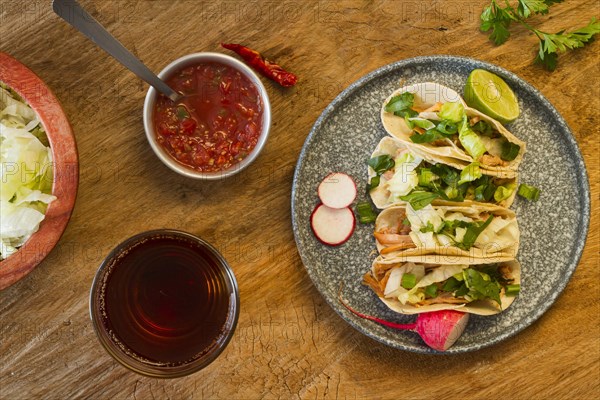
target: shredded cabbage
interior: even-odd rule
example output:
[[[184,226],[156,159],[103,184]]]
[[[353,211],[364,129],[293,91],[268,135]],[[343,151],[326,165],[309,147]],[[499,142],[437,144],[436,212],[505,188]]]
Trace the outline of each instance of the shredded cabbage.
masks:
[[[415,169],[419,166],[422,161],[422,158],[409,152],[402,152],[395,160],[395,173],[391,179],[386,183],[386,187],[390,192],[390,198],[391,202],[396,202],[400,201],[400,197],[407,195],[418,185],[418,175]]]
[[[11,255],[37,231],[46,211],[47,205],[57,198],[50,194],[52,183],[52,159],[50,149],[46,144],[45,133],[34,111],[13,92],[0,82],[0,225],[0,261]]]

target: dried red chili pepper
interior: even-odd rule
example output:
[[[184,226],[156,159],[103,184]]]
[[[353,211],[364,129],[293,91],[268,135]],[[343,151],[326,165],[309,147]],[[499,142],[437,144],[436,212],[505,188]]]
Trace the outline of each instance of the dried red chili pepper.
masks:
[[[289,87],[295,85],[298,79],[296,75],[283,69],[282,67],[266,59],[258,52],[242,45],[230,43],[231,44],[221,43],[221,46],[225,48],[233,51],[242,57],[248,64],[266,77],[275,81],[284,87]]]

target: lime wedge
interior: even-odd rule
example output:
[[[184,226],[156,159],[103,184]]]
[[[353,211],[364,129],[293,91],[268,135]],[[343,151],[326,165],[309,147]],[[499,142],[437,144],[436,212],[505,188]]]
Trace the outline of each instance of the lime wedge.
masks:
[[[514,93],[506,83],[498,76],[485,70],[479,69],[475,69],[469,74],[464,91],[465,100],[468,105],[499,121],[504,124],[510,123],[518,117],[520,112],[517,99]]]

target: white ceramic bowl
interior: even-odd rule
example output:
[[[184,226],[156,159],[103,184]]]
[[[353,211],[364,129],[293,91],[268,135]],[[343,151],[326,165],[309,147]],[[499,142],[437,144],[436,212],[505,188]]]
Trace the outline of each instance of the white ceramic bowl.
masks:
[[[165,80],[177,71],[189,66],[204,62],[218,62],[232,67],[243,73],[256,86],[263,103],[263,112],[262,129],[257,144],[247,157],[223,171],[211,172],[202,172],[196,171],[179,163],[157,142],[153,118],[153,114],[158,92],[151,86],[144,101],[143,116],[144,126],[147,138],[154,152],[163,163],[175,172],[190,178],[209,180],[215,180],[228,177],[237,173],[249,166],[257,157],[263,148],[267,140],[271,123],[271,112],[269,99],[265,88],[258,76],[247,66],[237,59],[221,53],[202,52],[187,55],[175,60],[165,67],[158,75],[161,79]]]

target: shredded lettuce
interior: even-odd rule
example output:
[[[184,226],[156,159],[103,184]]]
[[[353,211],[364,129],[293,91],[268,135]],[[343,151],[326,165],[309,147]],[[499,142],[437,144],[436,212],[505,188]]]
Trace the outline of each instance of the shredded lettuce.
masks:
[[[481,177],[482,173],[479,167],[480,164],[477,162],[473,162],[463,169],[460,175],[460,179],[457,185],[460,185],[464,183],[471,182]]]
[[[47,140],[35,113],[18,95],[4,85],[0,84],[0,228],[0,260],[8,257],[27,241],[32,234],[37,231],[46,211],[47,205],[57,198],[50,194],[52,185],[52,159],[50,149],[43,141]]]
[[[480,138],[469,126],[468,120],[466,115],[464,115],[459,131],[459,140],[464,148],[468,154],[472,156],[475,161],[478,161],[483,154],[485,154],[486,150],[484,144]]]
[[[452,122],[457,123],[461,122],[464,114],[464,106],[459,102],[448,102],[443,104],[439,113],[439,117],[443,120],[447,120]]]

